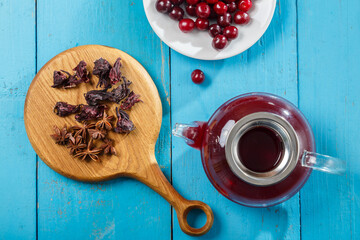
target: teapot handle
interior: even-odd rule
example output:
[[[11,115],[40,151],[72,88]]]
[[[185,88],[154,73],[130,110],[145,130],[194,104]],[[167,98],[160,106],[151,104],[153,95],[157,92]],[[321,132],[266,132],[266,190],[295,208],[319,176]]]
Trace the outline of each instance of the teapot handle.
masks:
[[[346,162],[337,158],[312,152],[309,152],[305,150],[302,157],[301,162],[302,166],[305,167],[310,168],[321,171],[333,174],[342,175],[345,173],[346,167]]]

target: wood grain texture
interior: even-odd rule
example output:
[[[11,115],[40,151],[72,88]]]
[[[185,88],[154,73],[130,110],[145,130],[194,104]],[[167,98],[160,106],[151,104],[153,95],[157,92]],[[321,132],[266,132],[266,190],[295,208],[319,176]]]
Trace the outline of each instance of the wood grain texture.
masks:
[[[24,113],[25,126],[30,141],[37,154],[50,168],[67,177],[77,180],[91,182],[105,181],[120,177],[130,177],[142,182],[154,190],[167,200],[176,210],[181,230],[190,235],[202,235],[209,231],[213,222],[213,215],[211,209],[204,203],[197,201],[188,201],[178,194],[165,177],[158,166],[155,156],[155,145],[161,126],[162,113],[161,102],[156,88],[151,78],[146,71],[134,58],[123,52],[113,48],[97,45],[86,45],[67,50],[59,54],[49,61],[36,75],[29,88],[25,102]],[[53,143],[50,136],[53,132],[52,126],[70,126],[79,125],[72,117],[60,118],[50,110],[59,100],[73,104],[86,104],[83,94],[96,88],[95,76],[91,77],[90,84],[82,84],[74,89],[57,89],[51,88],[53,71],[63,70],[69,72],[82,60],[88,64],[88,69],[93,69],[94,61],[102,57],[113,65],[117,58],[121,58],[123,76],[133,82],[131,89],[140,96],[143,101],[131,110],[130,117],[137,128],[129,134],[118,134],[110,132],[109,137],[114,140],[114,146],[118,154],[107,158],[103,156],[101,161],[78,161],[68,153],[68,149]],[[201,209],[207,215],[207,221],[204,227],[196,229],[189,226],[186,219],[188,211],[196,208]],[[114,108],[111,104],[107,111],[109,115],[116,115]]]
[[[66,178],[56,173],[39,160],[38,187],[39,211],[38,235],[40,239],[143,239],[149,236],[156,236],[160,239],[171,238],[171,207],[163,198],[143,184],[131,179],[121,179],[103,183],[93,184],[80,183]],[[55,55],[67,49],[78,45],[91,44],[100,44],[115,47],[129,53],[145,67],[154,81],[160,94],[163,110],[163,117],[162,126],[155,150],[157,160],[162,170],[168,178],[171,174],[170,155],[170,99],[169,67],[168,48],[158,39],[146,20],[141,1],[128,2],[118,1],[68,1],[47,1],[39,0],[38,5],[38,66],[41,67]],[[129,27],[133,22],[137,22],[137,27]]]
[[[294,1],[278,1],[277,9],[270,27],[260,41],[246,52],[238,56],[222,61],[202,61],[190,59],[172,51],[171,53],[172,123],[188,123],[195,120],[202,121],[208,120],[213,112],[223,103],[231,98],[244,93],[255,91],[270,92],[282,96],[297,105],[297,64],[296,41],[296,7]],[[213,209],[215,218],[214,225],[211,231],[200,239],[300,239],[299,194],[282,204],[274,207],[263,209],[256,209],[240,206],[230,201],[217,192],[206,177],[201,163],[200,152],[192,149],[185,144],[182,139],[173,138],[173,183],[175,188],[186,197],[200,199],[208,204]],[[207,80],[201,85],[196,85],[191,82],[190,75],[196,67],[204,71]],[[178,226],[174,225],[174,240],[190,238],[182,233]],[[201,225],[203,218],[194,219],[196,225]]]
[[[359,16],[360,6],[359,1],[339,1],[331,0],[324,4],[317,1],[298,1],[299,23],[299,74],[300,108],[308,118],[313,129],[317,145],[317,151],[344,159],[347,163],[347,171],[345,176],[334,176],[314,171],[311,177],[301,192],[301,207],[302,233],[303,239],[360,239],[360,226],[359,222],[360,210],[360,201],[359,197],[360,189],[359,180],[360,172],[358,138],[360,133],[358,123],[360,118],[359,101],[360,49],[358,44],[360,39],[360,20]]]
[[[0,51],[1,55],[0,66],[0,108],[1,112],[0,127],[0,143],[2,150],[0,153],[0,190],[1,194],[0,201],[0,239],[36,239],[36,167],[35,154],[27,138],[23,122],[23,106],[27,89],[35,73],[35,6],[34,1],[28,1],[20,4],[18,1],[4,0],[0,0]]]

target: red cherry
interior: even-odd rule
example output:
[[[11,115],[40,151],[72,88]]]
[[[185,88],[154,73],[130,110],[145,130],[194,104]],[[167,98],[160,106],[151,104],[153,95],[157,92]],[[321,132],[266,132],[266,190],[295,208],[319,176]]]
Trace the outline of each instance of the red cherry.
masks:
[[[238,34],[238,29],[234,26],[228,26],[224,28],[223,34],[228,40],[232,40],[236,38],[237,38]]]
[[[184,1],[185,0],[169,0],[173,3],[171,4],[177,5],[181,5]]]
[[[231,3],[237,1],[235,0],[222,0],[226,3]]]
[[[208,18],[211,12],[210,7],[207,3],[203,2],[202,2],[198,4],[197,3],[196,9],[196,13],[198,17],[204,18]]]
[[[237,9],[237,7],[236,2],[232,2],[227,4],[228,10],[226,10],[230,13],[234,13]]]
[[[166,13],[170,12],[173,6],[170,0],[157,0],[156,4],[156,8],[158,12],[165,13]]]
[[[205,75],[204,74],[201,70],[198,69],[194,70],[191,74],[191,78],[193,82],[197,84],[201,84],[205,79]]]
[[[204,18],[197,18],[195,23],[197,28],[197,29],[202,30],[207,30],[209,26],[209,20]]]
[[[186,2],[190,5],[195,5],[200,1],[198,0],[186,0]]]
[[[213,8],[215,12],[219,15],[222,15],[226,13],[228,9],[227,5],[224,3],[220,1],[216,3]]]
[[[246,12],[238,11],[234,14],[234,23],[239,24],[246,24],[250,21],[250,17],[249,16]]]
[[[170,18],[173,18],[171,19],[179,21],[183,18],[184,14],[184,10],[181,7],[175,6],[171,11],[169,14]]]
[[[221,27],[225,27],[230,25],[232,21],[232,17],[230,13],[226,13],[223,15],[218,16],[217,22]]]
[[[209,4],[214,4],[218,2],[220,0],[207,0],[205,1]]]
[[[183,19],[179,21],[179,27],[182,32],[186,33],[190,32],[194,29],[195,25],[194,21],[192,19],[186,18],[187,19]]]
[[[252,6],[252,1],[250,0],[241,0],[238,5],[238,9],[242,11],[247,12]]]
[[[220,50],[226,47],[226,46],[228,42],[227,38],[223,35],[219,34],[220,35],[215,36],[212,42],[212,45],[215,49]]]
[[[222,33],[222,27],[221,29],[220,25],[216,24],[212,24],[211,26],[210,24],[209,31],[210,36],[214,38],[217,34],[218,35]]]
[[[196,6],[194,5],[189,5],[187,6],[186,7],[186,11],[189,16],[196,17]]]

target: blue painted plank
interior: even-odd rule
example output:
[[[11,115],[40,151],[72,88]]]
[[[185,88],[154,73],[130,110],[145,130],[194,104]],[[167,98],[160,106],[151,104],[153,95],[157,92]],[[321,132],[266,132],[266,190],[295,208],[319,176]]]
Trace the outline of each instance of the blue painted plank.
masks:
[[[0,51],[2,60],[0,60],[0,106],[2,117],[0,120],[0,144],[3,148],[0,154],[0,191],[2,195],[0,198],[0,239],[34,239],[36,236],[36,156],[27,138],[23,122],[23,107],[27,89],[35,73],[35,6],[34,1],[28,1],[21,4],[19,2],[8,0],[0,0]]]
[[[171,50],[171,83],[172,123],[181,122],[190,122],[196,120],[206,121],[217,108],[225,101],[240,94],[255,91],[262,91],[274,93],[284,97],[296,104],[298,100],[297,91],[297,53],[296,30],[296,7],[294,1],[279,1],[273,21],[262,39],[246,52],[233,58],[221,61],[201,61],[187,58]],[[274,207],[263,209],[256,209],[240,206],[230,201],[218,193],[206,177],[201,162],[199,152],[190,148],[180,139],[173,138],[173,185],[187,198],[200,200],[210,205],[214,211],[215,219],[214,225],[208,234],[198,239],[300,239],[299,195],[298,194],[285,203]],[[204,71],[207,79],[205,83],[199,86],[191,83],[190,74],[197,67]],[[174,212],[174,240],[192,238],[180,232]],[[196,224],[205,219],[199,218]]]
[[[360,23],[359,19],[360,3],[354,0],[346,1],[331,0],[326,2],[304,0],[298,1],[299,21],[299,63],[300,105],[301,109],[308,118],[313,129],[319,152],[335,156],[346,160],[348,165],[346,175],[341,177],[314,172],[301,192],[302,228],[303,239],[360,239],[360,226],[359,222],[360,210],[360,201],[359,197],[360,189],[360,171],[358,139],[360,133],[358,122],[360,118],[359,99],[360,84],[359,80],[360,70],[360,49],[358,45],[360,37]]]
[[[3,195],[0,199],[0,239],[34,239],[36,236],[36,161],[35,154],[30,145],[27,139],[23,123],[23,106],[27,89],[35,73],[35,3],[31,1],[21,4],[8,0],[2,0],[0,4],[0,49],[2,60],[0,66],[0,107],[3,117],[0,121],[0,132],[2,136],[0,139],[0,145],[7,148],[0,152],[0,160],[1,164],[0,173],[0,191]],[[10,12],[14,14],[9,15]]]
[[[135,181],[127,179],[121,179],[100,184],[89,184],[76,182],[65,178],[52,171],[40,160],[39,165],[39,239],[145,239],[152,235],[158,239],[170,239],[171,233],[171,209],[169,204],[154,192],[144,185]],[[65,49],[84,44],[100,44],[115,47],[127,52],[138,60],[147,69],[157,85],[162,101],[164,114],[161,133],[157,143],[156,154],[158,162],[166,175],[170,177],[170,130],[169,79],[169,50],[152,31],[146,19],[142,5],[142,1],[125,2],[116,0],[100,1],[87,1],[83,0],[75,1],[66,0],[62,1],[54,1],[38,0],[38,65],[42,66],[52,57]]]

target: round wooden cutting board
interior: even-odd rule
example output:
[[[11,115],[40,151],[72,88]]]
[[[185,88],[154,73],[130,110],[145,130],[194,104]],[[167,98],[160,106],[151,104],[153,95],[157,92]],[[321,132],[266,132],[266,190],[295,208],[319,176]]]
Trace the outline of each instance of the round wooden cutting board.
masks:
[[[124,176],[134,178],[146,184],[162,196],[173,206],[176,211],[181,229],[189,235],[202,235],[209,231],[213,223],[213,214],[209,206],[199,201],[190,201],[185,199],[172,187],[159,168],[154,153],[156,141],[160,130],[162,117],[162,107],[160,98],[154,82],[142,65],[129,55],[117,49],[96,45],[88,45],[70,49],[58,55],[49,61],[38,73],[32,82],[28,91],[25,103],[24,116],[26,130],[31,143],[39,157],[51,168],[62,175],[76,180],[93,182],[108,180]],[[83,59],[88,65],[87,70],[93,70],[95,60],[102,57],[113,64],[118,57],[122,59],[122,74],[133,83],[130,87],[136,93],[141,95],[142,103],[138,103],[128,112],[137,129],[129,134],[118,134],[113,132],[109,132],[109,138],[113,138],[117,156],[101,156],[102,161],[83,161],[73,158],[66,147],[57,145],[50,136],[53,132],[53,125],[60,127],[78,125],[73,115],[63,118],[56,115],[53,111],[54,106],[59,100],[72,104],[86,104],[84,93],[96,89],[97,77],[91,75],[91,84],[83,83],[73,89],[59,89],[51,88],[53,81],[53,71],[58,70],[64,70],[71,73],[73,68]],[[207,217],[207,221],[203,227],[198,229],[190,227],[186,219],[188,212],[194,208],[203,210]],[[109,104],[108,114],[116,117],[115,110],[116,104]]]

